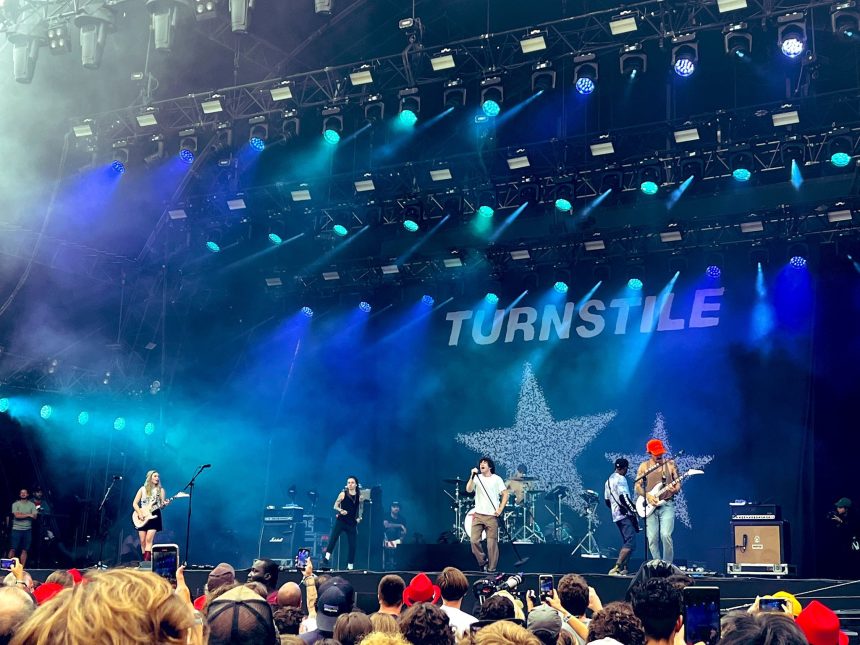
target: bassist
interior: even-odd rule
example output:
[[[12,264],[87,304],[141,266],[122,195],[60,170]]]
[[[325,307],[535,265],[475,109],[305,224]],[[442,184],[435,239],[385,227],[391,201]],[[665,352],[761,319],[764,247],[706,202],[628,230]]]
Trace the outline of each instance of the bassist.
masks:
[[[672,536],[675,518],[674,497],[680,490],[680,483],[674,462],[664,462],[664,456],[666,451],[661,439],[651,439],[645,444],[649,459],[641,463],[637,469],[635,488],[637,494],[646,498],[649,504],[654,505],[665,499],[665,503],[657,507],[646,519],[646,530],[651,558],[661,559],[659,546],[662,541],[662,560],[672,563],[674,554]],[[649,493],[657,484],[672,484],[667,487],[659,500]],[[645,472],[654,469],[646,477]]]
[[[134,514],[141,520],[145,519],[148,509],[154,506],[159,507],[152,512],[153,517],[142,526],[138,528],[139,537],[144,561],[150,561],[152,549],[157,532],[162,530],[161,508],[170,503],[166,498],[165,491],[160,482],[160,474],[153,469],[147,472],[144,484],[138,490],[133,502]]]
[[[635,547],[635,537],[639,529],[638,519],[630,494],[626,477],[629,467],[629,461],[623,457],[615,460],[615,470],[604,485],[604,498],[607,505],[611,510],[613,520],[621,534],[623,543],[616,563],[610,571],[608,575],[627,575],[628,571],[627,564],[629,558]]]

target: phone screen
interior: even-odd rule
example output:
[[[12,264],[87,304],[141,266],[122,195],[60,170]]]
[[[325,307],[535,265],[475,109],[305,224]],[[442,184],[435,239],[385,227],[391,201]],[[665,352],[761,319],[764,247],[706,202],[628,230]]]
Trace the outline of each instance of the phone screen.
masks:
[[[782,598],[760,598],[759,603],[759,610],[765,612],[784,612],[785,608],[786,600]]]
[[[11,570],[15,563],[15,559],[10,559],[4,558],[0,560],[0,569],[7,570]]]
[[[152,551],[152,568],[153,572],[169,581],[175,588],[176,582],[176,574],[179,564],[179,547],[175,544],[154,544]]]
[[[688,644],[703,642],[707,645],[715,645],[720,639],[720,593],[718,587],[699,587],[691,586],[684,589],[684,615],[685,639]]]
[[[297,569],[302,570],[305,568],[308,559],[310,555],[310,550],[307,548],[300,548],[297,552],[295,559],[295,565]]]
[[[539,575],[539,591],[541,598],[548,596],[552,593],[553,589],[553,575]]]

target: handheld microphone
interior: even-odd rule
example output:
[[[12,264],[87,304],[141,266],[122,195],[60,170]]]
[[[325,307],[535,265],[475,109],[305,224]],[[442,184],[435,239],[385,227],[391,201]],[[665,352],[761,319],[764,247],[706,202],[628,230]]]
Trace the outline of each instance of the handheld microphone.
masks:
[[[741,549],[744,553],[747,549],[748,541],[748,537],[745,533],[743,536]]]

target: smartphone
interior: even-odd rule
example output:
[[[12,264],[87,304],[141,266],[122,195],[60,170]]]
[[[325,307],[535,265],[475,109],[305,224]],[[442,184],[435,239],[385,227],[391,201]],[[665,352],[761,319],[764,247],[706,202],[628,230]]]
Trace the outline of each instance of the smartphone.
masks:
[[[16,560],[15,558],[4,558],[0,560],[0,569],[7,570],[11,570],[15,564]]]
[[[715,645],[720,639],[720,592],[719,587],[689,586],[683,590],[684,610],[685,642],[691,645],[702,641],[706,645]]]
[[[553,590],[553,576],[549,574],[541,574],[539,577],[539,595],[542,601],[552,594]]]
[[[176,572],[179,566],[179,546],[176,544],[154,544],[152,550],[152,571],[163,578],[167,579],[175,588],[176,584]]]
[[[296,569],[302,571],[305,569],[308,559],[310,556],[310,548],[299,548],[296,555],[294,560]]]
[[[759,598],[759,609],[763,612],[777,612],[784,613],[787,601],[783,598]]]

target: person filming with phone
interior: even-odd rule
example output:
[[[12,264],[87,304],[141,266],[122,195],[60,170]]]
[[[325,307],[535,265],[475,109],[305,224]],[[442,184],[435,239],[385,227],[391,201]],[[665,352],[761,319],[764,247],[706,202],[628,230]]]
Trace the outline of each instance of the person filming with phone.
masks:
[[[11,509],[13,517],[12,529],[10,536],[10,547],[7,557],[14,558],[18,554],[18,558],[22,566],[26,566],[27,554],[31,544],[33,520],[37,518],[37,507],[29,498],[27,489],[21,489],[19,493],[19,499],[14,502]]]

